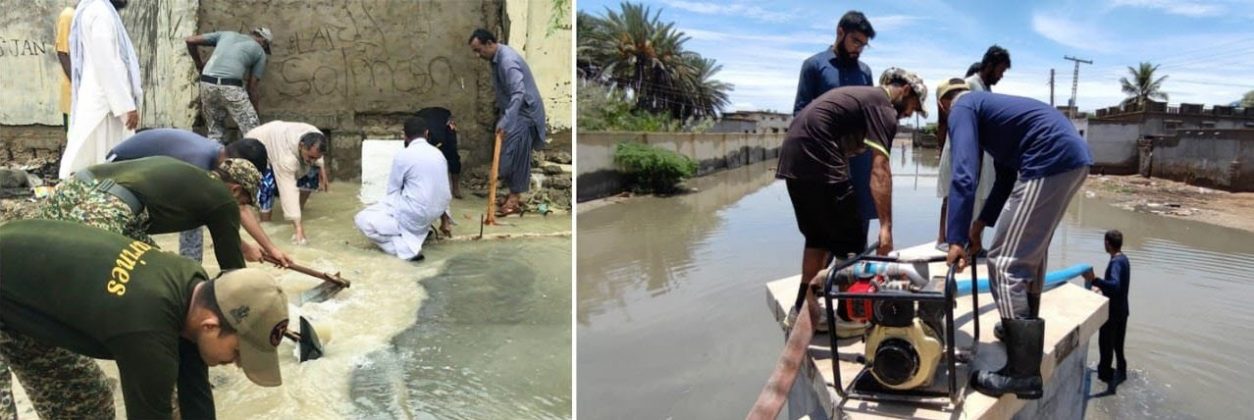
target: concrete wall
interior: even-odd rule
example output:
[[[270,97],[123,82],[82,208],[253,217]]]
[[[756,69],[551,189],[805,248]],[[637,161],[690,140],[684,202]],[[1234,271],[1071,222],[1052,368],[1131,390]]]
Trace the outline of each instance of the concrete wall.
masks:
[[[531,68],[545,105],[550,132],[570,130],[573,126],[572,55],[572,32],[571,27],[573,8],[570,0],[506,0],[506,8],[509,30],[507,42],[521,53]]]
[[[1094,171],[1112,174],[1128,174],[1135,173],[1137,169],[1138,153],[1136,142],[1141,136],[1141,125],[1137,123],[1126,123],[1094,120],[1088,123],[1085,136],[1094,160]]]
[[[5,75],[0,82],[0,125],[16,126],[29,125],[57,126],[46,133],[33,133],[36,137],[58,135],[62,121],[59,105],[60,67],[55,50],[55,22],[62,8],[78,3],[72,0],[30,0],[14,3],[17,7],[7,6],[0,17],[0,73]],[[188,107],[197,94],[193,83],[194,67],[185,51],[183,38],[194,32],[198,0],[168,0],[160,2],[135,1],[120,13],[139,58],[144,97],[140,110],[142,126],[191,126],[195,110]]]
[[[1230,191],[1254,191],[1254,130],[1207,130],[1203,131],[1179,131],[1176,136],[1154,139],[1150,165],[1152,176],[1185,182],[1191,184],[1219,188]]]
[[[578,139],[577,154],[578,163],[577,172],[578,192],[577,201],[584,201],[614,194],[621,191],[623,187],[618,168],[614,161],[614,150],[617,143],[628,142],[643,143],[672,151],[696,160],[699,164],[698,175],[704,175],[718,170],[736,167],[776,157],[784,138],[784,134],[704,133],[638,133],[616,132],[581,132]]]
[[[182,39],[192,34],[221,30],[247,31],[256,26],[270,26],[275,37],[268,65],[260,85],[259,116],[263,122],[277,119],[310,122],[329,134],[332,142],[328,153],[333,178],[358,178],[363,138],[399,138],[402,122],[415,110],[428,106],[448,107],[457,118],[463,165],[471,169],[489,164],[496,113],[489,63],[473,55],[465,43],[471,32],[479,26],[510,37],[530,63],[543,93],[554,143],[548,149],[570,153],[571,101],[571,4],[565,2],[565,15],[553,20],[558,2],[551,0],[510,0],[509,17],[504,0],[279,0],[263,2],[236,0],[167,0],[159,2],[134,1],[122,14],[140,58],[145,90],[141,127],[201,128],[195,70]],[[75,0],[33,0],[8,9],[0,18],[0,85],[0,149],[14,155],[53,153],[65,144],[57,102],[59,69],[53,48],[55,19],[61,8]],[[213,49],[203,48],[201,53],[207,60]],[[504,20],[514,21],[507,32]]]
[[[362,139],[399,137],[402,122],[415,110],[428,106],[448,107],[458,119],[459,143],[468,167],[484,163],[491,152],[491,131],[495,121],[489,64],[473,55],[465,44],[470,33],[480,26],[500,33],[501,3],[494,1],[281,0],[263,2],[228,1],[202,2],[199,14],[198,32],[229,30],[245,32],[256,26],[269,26],[273,32],[272,54],[260,86],[259,115],[263,122],[277,119],[309,122],[330,134],[331,174],[337,178],[356,178],[360,173]]]

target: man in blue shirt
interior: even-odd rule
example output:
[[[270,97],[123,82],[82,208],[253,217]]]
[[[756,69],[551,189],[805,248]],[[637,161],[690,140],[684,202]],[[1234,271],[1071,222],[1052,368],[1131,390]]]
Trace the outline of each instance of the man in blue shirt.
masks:
[[[834,88],[848,86],[872,86],[874,82],[870,66],[858,60],[862,51],[876,35],[873,26],[862,12],[854,10],[844,14],[838,23],[836,41],[831,47],[805,60],[801,69],[794,105],[794,117],[816,98]],[[868,150],[850,158],[849,172],[853,189],[856,194],[857,212],[861,219],[860,234],[866,238],[870,220],[877,218],[877,212],[871,192],[872,151]],[[891,137],[883,146],[888,150],[892,150]]]
[[[1100,360],[1098,364],[1098,378],[1108,384],[1108,392],[1113,394],[1118,384],[1125,380],[1127,366],[1124,349],[1124,343],[1129,312],[1128,296],[1130,285],[1130,263],[1126,255],[1121,252],[1123,236],[1119,230],[1110,230],[1105,233],[1105,250],[1111,257],[1105,272],[1105,278],[1095,278],[1091,270],[1083,274],[1094,290],[1109,298],[1108,321],[1101,327],[1099,335],[1099,344]],[[1111,369],[1113,352],[1117,369]]]
[[[948,136],[951,143],[952,177],[947,215],[948,263],[962,266],[981,249],[984,226],[996,226],[988,257],[990,289],[1002,319],[1007,356],[1006,366],[998,371],[974,371],[971,383],[976,390],[993,397],[1012,392],[1022,399],[1039,399],[1043,393],[1040,372],[1045,321],[1039,318],[1039,301],[1046,266],[1048,246],[1071,198],[1083,182],[1093,161],[1087,145],[1067,118],[1051,106],[1033,99],[986,92],[970,92],[965,80],[953,78],[937,86],[940,116],[948,121]],[[992,190],[977,218],[973,222],[974,204],[983,152],[993,158],[996,175]],[[998,216],[1004,214],[1009,219],[997,226]]]

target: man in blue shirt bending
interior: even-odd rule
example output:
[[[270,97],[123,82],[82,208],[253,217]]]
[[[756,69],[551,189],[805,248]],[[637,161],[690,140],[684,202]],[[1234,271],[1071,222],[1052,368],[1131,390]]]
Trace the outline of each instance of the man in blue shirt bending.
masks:
[[[1126,255],[1122,253],[1123,234],[1117,230],[1110,230],[1105,233],[1105,250],[1111,257],[1106,269],[1104,278],[1096,278],[1090,270],[1083,274],[1094,290],[1101,293],[1109,299],[1108,320],[1101,328],[1099,334],[1099,344],[1100,360],[1098,364],[1098,378],[1108,384],[1108,392],[1113,394],[1118,384],[1125,380],[1127,366],[1124,350],[1124,341],[1126,334],[1127,321],[1129,314],[1128,294],[1130,286],[1130,263]],[[1118,369],[1111,369],[1112,352]]]
[[[1045,320],[1038,318],[1040,298],[1046,266],[1048,246],[1071,198],[1084,181],[1092,160],[1087,144],[1067,118],[1051,106],[1033,99],[986,92],[970,92],[965,80],[953,78],[937,86],[939,117],[947,120],[951,154],[952,176],[946,222],[949,264],[958,264],[961,269],[967,260],[980,251],[984,226],[996,227],[988,255],[988,269],[992,294],[1002,319],[1007,356],[1006,366],[998,371],[975,371],[970,382],[976,390],[993,397],[1012,392],[1022,399],[1039,399],[1043,394],[1040,372]],[[977,182],[984,152],[993,159],[996,174],[993,188],[977,218],[973,218]],[[999,215],[1008,218],[998,225]]]

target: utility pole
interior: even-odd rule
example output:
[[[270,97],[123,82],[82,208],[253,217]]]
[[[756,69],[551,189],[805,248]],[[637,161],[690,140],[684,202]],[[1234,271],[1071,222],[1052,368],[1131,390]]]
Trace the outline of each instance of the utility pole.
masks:
[[[1092,64],[1092,60],[1081,59],[1069,56],[1064,56],[1064,59],[1076,62],[1075,63],[1073,78],[1072,94],[1069,103],[1071,118],[1075,118],[1076,108],[1076,99],[1078,84],[1078,78],[1079,66],[1081,63],[1088,64]]]
[[[1051,68],[1050,73],[1049,85],[1050,87],[1050,103],[1051,107],[1055,107],[1055,69]]]

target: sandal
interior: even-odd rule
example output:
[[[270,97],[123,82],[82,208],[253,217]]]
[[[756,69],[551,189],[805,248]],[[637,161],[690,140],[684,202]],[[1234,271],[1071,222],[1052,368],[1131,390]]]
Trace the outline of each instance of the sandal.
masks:
[[[496,217],[505,217],[513,214],[517,214],[521,215],[523,213],[523,209],[519,206],[515,205],[516,206],[503,206],[497,209]]]

